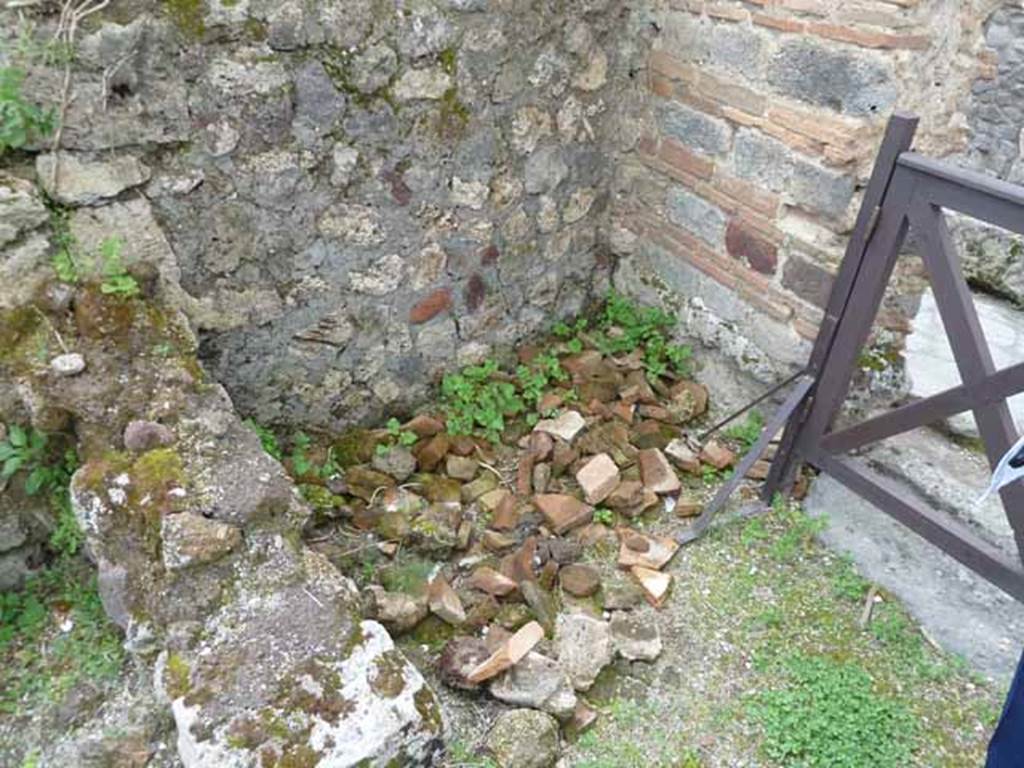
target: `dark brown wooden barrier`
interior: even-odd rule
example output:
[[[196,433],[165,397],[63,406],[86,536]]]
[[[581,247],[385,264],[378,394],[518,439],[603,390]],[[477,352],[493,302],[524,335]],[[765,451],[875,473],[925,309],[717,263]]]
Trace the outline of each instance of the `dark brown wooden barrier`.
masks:
[[[993,467],[1018,438],[1005,398],[1024,389],[1024,363],[997,372],[988,348],[945,219],[944,210],[957,211],[1024,235],[1024,188],[932,160],[910,151],[918,119],[898,114],[890,120],[808,364],[755,445],[683,541],[697,538],[782,426],[784,431],[763,490],[765,500],[790,488],[797,466],[803,461],[823,471],[1024,603],[1024,484],[1014,483],[1001,490],[1002,501],[1016,540],[1018,557],[1009,557],[954,518],[927,507],[844,453],[963,411],[973,410],[989,462]],[[846,396],[862,349],[866,343],[898,255],[910,229],[919,244],[943,324],[961,376],[962,385],[836,432],[831,425]]]

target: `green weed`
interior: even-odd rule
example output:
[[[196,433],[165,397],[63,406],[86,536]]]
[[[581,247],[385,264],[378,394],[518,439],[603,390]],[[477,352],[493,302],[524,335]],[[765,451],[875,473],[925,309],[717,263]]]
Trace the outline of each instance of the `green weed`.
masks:
[[[764,416],[757,410],[753,410],[749,412],[745,421],[741,423],[734,424],[726,429],[724,433],[726,436],[742,444],[746,450],[749,450],[759,438],[764,427]]]
[[[506,426],[506,419],[523,413],[526,405],[513,382],[494,378],[499,368],[495,361],[489,360],[478,366],[470,366],[455,374],[447,374],[442,381],[441,393],[446,413],[446,423],[449,433],[456,435],[482,434],[493,442],[498,442]]]
[[[18,424],[11,424],[8,429],[6,440],[0,441],[0,479],[7,480],[20,471],[28,472],[25,482],[25,492],[32,496],[42,492],[54,492],[66,487],[73,472],[77,467],[77,457],[72,450],[55,459],[51,456],[50,441],[47,435],[32,428],[26,429]]]
[[[406,447],[411,446],[417,442],[418,438],[416,434],[410,431],[402,429],[400,423],[397,418],[392,417],[387,421],[386,426],[388,437],[388,442],[380,443],[376,445],[375,450],[378,455],[387,455],[395,444]]]
[[[858,574],[849,556],[844,556],[834,570],[831,580],[833,594],[837,597],[854,602],[862,601],[870,586],[869,582]]]
[[[593,517],[594,522],[610,527],[614,524],[615,515],[613,511],[606,508],[600,507],[594,510]]]
[[[31,141],[49,135],[54,128],[54,114],[52,110],[43,110],[26,100],[22,92],[26,74],[24,70],[14,67],[1,67],[0,72],[0,157],[11,150],[20,149]]]
[[[4,685],[0,686],[0,712],[11,713],[30,711],[37,704],[57,701],[78,685],[86,682],[99,683],[111,680],[119,674],[124,658],[120,635],[105,615],[96,587],[95,576],[85,563],[75,558],[65,557],[59,559],[51,568],[28,580],[23,591],[0,593],[0,665],[4,670]]]
[[[684,375],[688,374],[692,351],[689,346],[670,343],[666,335],[676,323],[669,314],[656,307],[641,307],[613,291],[607,297],[603,311],[598,319],[598,331],[595,337],[595,344],[602,353],[615,355],[633,352],[639,348],[643,348],[643,361],[647,377],[654,380],[670,371]]]
[[[107,237],[101,243],[99,249],[99,256],[103,280],[100,286],[102,293],[131,297],[138,295],[139,289],[137,280],[126,272],[121,255],[124,241],[117,237]]]
[[[273,431],[250,418],[244,421],[243,424],[257,435],[264,451],[269,455],[279,461],[283,460],[283,451],[277,438]]]
[[[828,657],[796,654],[781,661],[777,671],[784,681],[782,687],[751,696],[747,711],[752,720],[760,725],[764,734],[762,749],[766,756],[784,765],[799,768],[898,768],[910,764],[917,737],[918,724],[906,708],[898,702],[877,694],[870,676],[858,664],[838,662]]]

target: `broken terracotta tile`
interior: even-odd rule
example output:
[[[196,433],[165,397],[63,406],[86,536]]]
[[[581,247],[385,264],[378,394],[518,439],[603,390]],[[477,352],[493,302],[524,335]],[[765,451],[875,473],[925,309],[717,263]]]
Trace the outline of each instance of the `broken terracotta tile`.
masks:
[[[501,570],[502,574],[516,583],[533,579],[538,540],[536,536],[530,536],[523,543],[520,548],[513,553],[504,557],[501,562]]]
[[[446,427],[441,420],[427,414],[421,414],[414,417],[404,424],[402,429],[413,433],[420,437],[431,437],[444,431]]]
[[[491,527],[500,531],[508,531],[514,529],[518,523],[519,517],[516,500],[510,493],[501,499],[492,516]]]
[[[677,500],[674,510],[675,516],[683,518],[694,517],[700,515],[703,509],[703,504],[697,496],[687,493],[682,493]]]
[[[611,407],[612,416],[613,415],[627,424],[632,424],[636,407],[637,406],[620,400]]]
[[[701,462],[696,452],[691,449],[684,439],[679,438],[672,441],[666,446],[664,452],[669,460],[680,470],[688,473],[697,475],[701,473]]]
[[[445,468],[445,472],[449,477],[468,482],[474,479],[479,469],[479,464],[474,458],[459,456],[454,454],[450,454],[446,457]]]
[[[427,593],[429,610],[444,621],[454,626],[462,625],[466,620],[466,615],[461,601],[451,585],[442,576],[437,576],[429,584]]]
[[[572,529],[590,522],[593,517],[593,507],[572,496],[564,494],[537,494],[532,498],[535,504],[555,534],[562,535]]]
[[[644,499],[644,487],[642,482],[638,480],[622,480],[604,501],[605,505],[609,508],[615,510],[622,510],[634,507],[640,504]]]
[[[703,414],[707,409],[709,397],[708,389],[704,385],[688,380],[681,380],[673,385],[669,392],[669,403],[667,407],[679,423],[683,423]]]
[[[531,453],[527,453],[520,456],[517,468],[516,487],[516,493],[521,496],[525,496],[531,494],[532,484],[532,472],[535,461],[534,457]]]
[[[620,475],[618,467],[607,453],[601,453],[592,457],[576,474],[576,479],[584,493],[585,499],[588,504],[598,504],[605,500],[620,484]]]
[[[554,447],[554,439],[548,434],[544,432],[531,432],[528,438],[528,450],[533,457],[535,462],[541,462],[545,461],[550,457]]]
[[[646,419],[651,419],[664,422],[671,421],[672,417],[668,410],[660,406],[654,405],[642,404],[637,407],[637,412],[640,417]]]
[[[500,552],[508,550],[515,546],[518,542],[517,538],[510,534],[488,529],[482,534],[481,541],[484,547],[491,552]]]
[[[659,494],[675,493],[680,489],[681,485],[677,476],[663,453],[655,447],[641,451],[638,456],[642,481],[647,489]]]
[[[505,596],[518,589],[516,582],[490,567],[483,566],[476,569],[467,581],[468,586],[498,597]]]
[[[680,546],[674,539],[667,537],[646,536],[634,533],[624,540],[620,546],[618,565],[623,568],[627,568],[637,565],[655,570],[660,570],[669,562]],[[647,546],[646,550],[639,551],[634,547],[634,543],[638,537],[646,540]]]
[[[766,479],[770,470],[771,462],[764,460],[757,460],[752,466],[745,476],[749,479],[760,481]]]
[[[448,436],[441,432],[416,445],[414,450],[420,469],[425,472],[431,472],[435,470],[448,453],[450,442]]]
[[[572,564],[562,567],[558,574],[560,584],[563,590],[576,597],[589,597],[595,594],[601,587],[600,573],[595,567],[583,564]]]
[[[585,426],[585,421],[580,413],[576,411],[567,411],[552,419],[542,419],[534,426],[534,431],[544,432],[552,436],[570,443]]]
[[[656,608],[660,608],[664,603],[668,595],[672,580],[672,575],[640,566],[631,566],[630,571],[639,584],[648,602]]]
[[[720,470],[730,466],[736,461],[736,455],[730,450],[715,440],[710,440],[704,446],[700,454],[700,459],[704,462]]]
[[[561,407],[564,399],[562,395],[555,392],[550,391],[543,394],[538,401],[536,410],[540,413],[547,413]]]
[[[536,646],[544,636],[544,631],[541,625],[534,620],[525,625],[501,645],[488,659],[483,662],[467,676],[467,680],[472,683],[479,683],[489,679],[512,667]]]
[[[494,513],[503,500],[511,496],[508,490],[501,488],[497,488],[481,495],[477,500],[481,509],[490,514]]]

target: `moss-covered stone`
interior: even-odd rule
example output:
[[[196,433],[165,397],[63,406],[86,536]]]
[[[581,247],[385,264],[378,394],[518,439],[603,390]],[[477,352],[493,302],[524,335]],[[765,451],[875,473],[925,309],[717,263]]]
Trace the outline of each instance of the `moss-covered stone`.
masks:
[[[191,671],[187,662],[178,653],[171,653],[167,659],[164,677],[165,687],[172,700],[186,696],[190,690],[190,677]]]
[[[167,15],[183,35],[192,40],[201,39],[205,32],[205,19],[206,11],[205,0],[162,0]]]

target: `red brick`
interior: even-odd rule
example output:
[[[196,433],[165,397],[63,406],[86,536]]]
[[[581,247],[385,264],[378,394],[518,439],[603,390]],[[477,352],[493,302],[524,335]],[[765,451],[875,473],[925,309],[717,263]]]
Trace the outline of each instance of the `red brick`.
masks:
[[[803,13],[820,16],[826,16],[828,13],[828,8],[826,4],[820,0],[777,0],[776,4],[780,7],[799,13]]]
[[[496,264],[500,255],[499,250],[495,244],[491,244],[482,249],[480,261],[482,266],[488,266]]]
[[[706,12],[709,17],[729,21],[738,22],[748,20],[750,13],[745,9],[719,3],[713,4],[707,3],[705,7]]]
[[[852,44],[869,48],[892,49],[908,49],[917,50],[926,49],[930,44],[930,38],[926,35],[910,35],[892,34],[881,32],[868,31],[852,27],[821,22],[812,22],[808,27],[809,32],[824,38]]]
[[[725,241],[727,250],[733,257],[745,261],[754,269],[764,274],[772,274],[776,271],[778,259],[777,247],[752,228],[746,225],[742,220],[734,218],[727,227]]]
[[[413,306],[410,310],[409,317],[409,322],[413,324],[421,324],[450,309],[452,305],[452,296],[449,288],[441,288],[432,292]]]
[[[713,182],[714,187],[739,204],[757,213],[772,219],[776,216],[780,203],[779,197],[773,193],[767,192],[741,180],[730,177],[716,170]]]
[[[754,115],[761,115],[765,112],[766,98],[760,94],[735,82],[722,80],[710,75],[706,72],[702,72],[697,83],[697,90],[699,94],[707,98]]]
[[[671,98],[674,93],[674,86],[671,79],[658,72],[651,70],[649,74],[649,86],[651,91],[655,94],[663,98]]]
[[[482,276],[478,273],[474,273],[469,279],[464,289],[464,299],[467,309],[471,313],[475,313],[483,303],[487,292],[487,286]]]
[[[803,33],[806,29],[806,22],[796,19],[778,17],[762,13],[754,13],[751,18],[754,24],[778,30],[779,31],[793,33]]]
[[[676,59],[664,51],[657,50],[651,52],[649,62],[651,69],[660,74],[671,79],[686,82],[695,82],[697,74],[695,68],[691,65],[687,64]]]
[[[701,179],[710,179],[714,168],[714,162],[690,150],[673,138],[664,138],[658,156],[664,162],[673,168]]]

